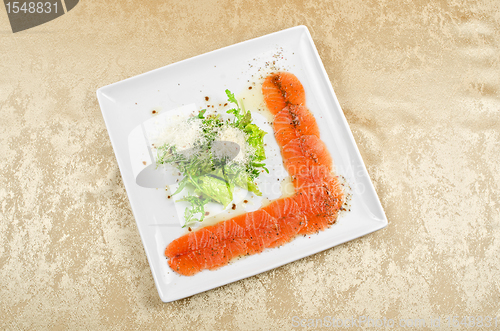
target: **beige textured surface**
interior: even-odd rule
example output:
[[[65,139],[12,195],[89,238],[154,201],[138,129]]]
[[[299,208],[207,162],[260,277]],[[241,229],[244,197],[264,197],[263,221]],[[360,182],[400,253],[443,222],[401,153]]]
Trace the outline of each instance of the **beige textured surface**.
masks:
[[[389,319],[442,317],[442,326],[446,328],[446,315],[500,316],[500,78],[500,1],[395,1],[291,1],[266,3],[239,1],[174,1],[151,4],[140,1],[82,1],[69,13],[44,25],[17,34],[11,32],[4,9],[0,13],[0,329],[194,329],[291,329],[293,316],[307,318],[366,316]],[[95,95],[97,88],[192,56],[299,24],[308,26],[389,219],[388,228],[284,267],[170,304],[164,304],[159,300]]]

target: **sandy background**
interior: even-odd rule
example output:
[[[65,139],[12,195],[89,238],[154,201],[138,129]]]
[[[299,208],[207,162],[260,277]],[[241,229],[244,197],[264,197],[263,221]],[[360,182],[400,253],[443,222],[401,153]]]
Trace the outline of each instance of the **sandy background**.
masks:
[[[446,316],[497,316],[500,320],[500,91],[500,1],[292,1],[266,3],[255,1],[166,1],[160,2],[83,0],[69,12],[54,21],[13,35],[3,6],[0,11],[0,329],[15,330],[70,329],[114,330],[135,329],[277,330],[293,328],[293,316],[304,318],[367,316],[377,319],[441,318],[441,327],[448,330]],[[94,91],[100,87],[205,52],[301,24],[308,26],[388,217],[388,228],[284,267],[173,303],[164,304],[159,299]]]

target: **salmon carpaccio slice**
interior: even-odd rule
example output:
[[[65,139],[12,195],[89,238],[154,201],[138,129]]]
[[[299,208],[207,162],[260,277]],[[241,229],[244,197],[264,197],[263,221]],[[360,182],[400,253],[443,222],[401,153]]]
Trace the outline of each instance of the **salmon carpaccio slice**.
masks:
[[[314,167],[322,166],[329,170],[332,170],[332,159],[326,146],[318,137],[311,135],[306,135],[292,140],[282,147],[282,155],[285,168],[290,175],[293,176],[303,171],[312,169]]]
[[[343,203],[343,192],[337,176],[332,172],[333,164],[331,156],[325,144],[320,138],[320,132],[315,118],[305,105],[305,93],[302,85],[295,75],[287,72],[278,72],[267,77],[263,83],[262,90],[267,107],[274,116],[273,126],[275,137],[281,150],[284,165],[292,179],[296,192],[292,197],[281,198],[258,210],[234,217],[228,220],[190,232],[174,240],[167,246],[165,253],[170,267],[179,274],[189,276],[206,269],[216,269],[227,264],[236,257],[261,253],[264,249],[277,247],[289,242],[299,235],[305,235],[324,230],[336,221],[340,209]]]
[[[305,106],[297,105],[288,105],[275,115],[273,123],[274,134],[279,146],[284,146],[292,140],[305,135],[313,135],[319,138],[320,136],[319,129],[313,115]]]
[[[296,76],[288,72],[277,72],[279,73],[272,74],[267,77],[263,83],[262,90],[265,102],[267,107],[272,114],[275,115],[288,105],[305,105],[305,92],[301,83]]]

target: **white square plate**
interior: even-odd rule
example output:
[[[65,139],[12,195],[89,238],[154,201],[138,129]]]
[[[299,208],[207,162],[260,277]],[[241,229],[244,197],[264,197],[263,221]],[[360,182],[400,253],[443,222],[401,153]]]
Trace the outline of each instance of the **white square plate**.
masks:
[[[339,104],[308,30],[302,25],[211,52],[100,88],[96,93],[116,156],[124,183],[160,297],[165,302],[173,301],[263,272],[316,253],[383,228],[387,225],[387,220]],[[224,102],[226,87],[237,94],[248,89],[262,74],[277,68],[294,73],[302,83],[306,92],[307,106],[313,113],[319,125],[322,139],[326,144],[333,158],[337,173],[345,178],[352,190],[351,211],[340,216],[336,224],[321,233],[305,237],[300,237],[278,249],[267,249],[263,253],[247,257],[214,271],[204,271],[190,277],[180,276],[171,270],[164,255],[164,250],[169,243],[187,231],[180,227],[173,202],[167,199],[164,190],[143,188],[137,185],[132,171],[128,143],[128,136],[132,129],[150,118],[153,109],[162,112],[195,102],[199,108],[206,105],[205,96],[209,96],[216,103]],[[271,133],[267,139],[274,139]]]

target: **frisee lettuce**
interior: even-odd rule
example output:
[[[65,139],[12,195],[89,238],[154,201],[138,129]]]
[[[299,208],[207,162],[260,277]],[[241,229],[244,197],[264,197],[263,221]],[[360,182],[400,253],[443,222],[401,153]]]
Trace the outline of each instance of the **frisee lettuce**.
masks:
[[[184,214],[185,222],[184,226],[197,221],[202,222],[205,216],[205,205],[210,202],[220,203],[226,208],[233,199],[234,187],[244,188],[258,196],[262,195],[254,180],[264,171],[269,172],[265,166],[264,160],[266,159],[263,139],[266,133],[252,122],[251,112],[244,110],[243,104],[239,104],[233,93],[226,89],[226,94],[230,103],[236,105],[226,113],[234,115],[234,119],[225,120],[219,115],[205,115],[206,109],[201,110],[197,115],[188,120],[202,120],[202,138],[189,153],[177,150],[177,146],[166,144],[157,148],[157,166],[164,164],[171,164],[177,167],[184,177],[178,184],[178,188],[172,195],[176,195],[185,189],[189,189],[190,194],[177,201],[185,201],[190,203]],[[246,140],[252,151],[247,157],[244,164],[237,163],[230,160],[215,158],[212,152],[213,143],[217,140],[217,135],[224,126],[229,126],[239,129],[245,134]]]

